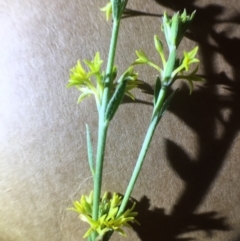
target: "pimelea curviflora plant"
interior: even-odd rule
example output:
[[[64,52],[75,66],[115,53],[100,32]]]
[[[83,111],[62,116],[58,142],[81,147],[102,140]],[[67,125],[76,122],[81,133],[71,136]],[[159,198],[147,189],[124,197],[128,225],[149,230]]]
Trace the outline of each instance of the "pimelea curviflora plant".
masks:
[[[104,72],[101,68],[103,62],[98,51],[92,61],[84,60],[84,67],[79,60],[76,66],[70,70],[70,76],[68,87],[75,86],[81,93],[79,97],[78,102],[94,94],[99,118],[98,127],[98,137],[96,154],[93,153],[89,127],[86,125],[86,134],[89,166],[93,177],[93,191],[88,195],[83,195],[79,201],[74,201],[73,206],[70,210],[77,212],[80,218],[90,226],[84,236],[88,241],[109,240],[114,230],[125,237],[123,227],[130,227],[131,223],[137,223],[137,212],[134,211],[135,203],[132,203],[130,210],[127,206],[147,152],[156,127],[173,98],[176,92],[170,92],[171,85],[178,79],[185,79],[189,84],[191,94],[193,87],[193,81],[201,81],[202,78],[196,75],[199,61],[196,57],[198,47],[193,48],[190,52],[183,52],[181,60],[177,56],[177,50],[190,24],[194,17],[195,12],[188,16],[185,10],[181,13],[178,12],[171,17],[164,13],[162,20],[162,27],[168,48],[168,56],[165,56],[162,43],[157,35],[154,36],[154,44],[163,65],[159,66],[150,60],[148,56],[141,50],[136,52],[137,58],[121,76],[117,78],[117,68],[114,63],[116,49],[121,19],[128,0],[112,0],[101,10],[106,12],[107,21],[112,15],[112,33],[106,70]],[[153,110],[149,125],[136,164],[129,181],[125,194],[121,196],[115,193],[105,193],[101,198],[101,192],[104,156],[108,129],[110,123],[123,99],[124,95],[127,95],[134,99],[134,95],[130,91],[142,83],[138,80],[138,75],[134,70],[134,66],[141,64],[148,65],[156,69],[158,74],[156,80],[153,103]],[[196,64],[194,70],[189,73],[189,69],[192,64]]]

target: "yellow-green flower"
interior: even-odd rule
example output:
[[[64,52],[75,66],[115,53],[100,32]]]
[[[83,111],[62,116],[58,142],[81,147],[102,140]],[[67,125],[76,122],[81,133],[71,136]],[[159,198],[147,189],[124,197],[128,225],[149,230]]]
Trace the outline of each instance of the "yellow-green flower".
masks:
[[[192,51],[188,52],[185,52],[184,50],[184,57],[182,63],[183,67],[184,65],[185,71],[188,71],[189,70],[189,66],[193,63],[195,63],[199,62],[199,59],[195,58],[196,53],[197,55],[198,50],[198,46],[196,46]]]
[[[85,65],[88,67],[88,71],[85,70],[82,65],[79,59],[77,62],[77,65],[71,69],[70,70],[70,75],[69,82],[67,86],[68,87],[70,87],[75,86],[82,94],[79,96],[78,103],[82,101],[84,99],[92,94],[94,95],[97,103],[99,106],[101,103],[104,83],[103,82],[104,74],[101,70],[101,66],[103,62],[100,57],[100,55],[98,51],[92,61],[86,60],[84,60]]]
[[[180,65],[173,71],[171,75],[173,79],[178,73],[184,71],[182,70],[188,71],[191,64],[194,63],[198,63],[199,61],[199,59],[195,58],[196,55],[198,51],[198,46],[195,47],[195,48],[188,52],[185,52],[184,50],[184,56],[182,60]]]
[[[133,203],[132,208],[128,209],[122,214],[118,216],[118,211],[122,201],[122,197],[114,192],[111,196],[109,193],[105,193],[100,203],[99,212],[99,216],[98,220],[93,220],[92,217],[93,195],[92,191],[89,196],[83,195],[79,201],[73,201],[74,207],[69,209],[78,213],[81,220],[88,223],[90,227],[83,237],[84,238],[88,237],[92,232],[96,231],[99,237],[103,237],[106,232],[111,231],[115,231],[124,236],[126,235],[122,228],[125,227],[131,227],[129,223],[139,223],[135,219],[137,212],[132,211],[135,207],[135,203]]]
[[[137,53],[136,54],[138,58],[136,59],[132,65],[145,64],[146,64],[158,70],[159,71],[161,71],[161,68],[156,64],[150,60],[147,56],[144,51],[140,50],[135,52]]]

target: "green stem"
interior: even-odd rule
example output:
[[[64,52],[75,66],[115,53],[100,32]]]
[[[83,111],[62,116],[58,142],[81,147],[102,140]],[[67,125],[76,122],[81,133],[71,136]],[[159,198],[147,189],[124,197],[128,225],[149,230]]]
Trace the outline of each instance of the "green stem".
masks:
[[[129,183],[125,193],[124,196],[122,203],[119,209],[118,216],[119,216],[124,212],[134,187],[137,179],[139,175],[141,169],[149,146],[151,141],[158,122],[158,118],[156,117],[154,118],[153,118],[150,124],[143,143],[142,148],[141,150],[137,161],[133,172]]]
[[[159,116],[155,114],[152,118],[145,137],[140,153],[133,172],[129,183],[125,193],[124,196],[123,200],[118,212],[118,216],[119,216],[124,212],[132,192],[137,179],[146,156],[149,146],[153,136],[155,130],[159,121]],[[167,88],[162,88],[159,94],[158,100],[155,106],[154,111],[155,113],[155,109],[156,109],[160,110],[162,107],[165,101],[166,96]]]
[[[176,56],[176,48],[174,48],[170,50],[170,54],[164,70],[163,72],[164,74],[162,83],[163,83],[162,87],[158,96],[158,98],[154,107],[152,118],[148,129],[145,138],[136,164],[134,170],[127,188],[121,205],[118,212],[118,216],[119,216],[124,212],[128,202],[139,174],[145,158],[156,127],[161,117],[159,114],[160,113],[165,101],[168,88],[169,88],[168,81],[171,82],[171,77],[170,79],[171,74],[173,71],[175,66]],[[167,85],[164,85],[164,83],[167,79]]]
[[[102,104],[99,110],[99,114],[98,135],[98,140],[96,160],[96,168],[94,178],[93,212],[92,214],[93,220],[98,220],[99,216],[99,209],[101,192],[102,180],[103,166],[105,149],[106,143],[107,133],[109,122],[105,120],[105,111],[107,107],[109,101],[111,90],[112,84],[112,80],[111,78],[113,67],[115,56],[117,41],[119,29],[120,21],[114,21],[109,51],[108,61],[106,71],[106,76],[102,100]],[[95,231],[92,236],[92,241],[95,241],[97,234]]]
[[[118,217],[122,214],[123,214],[126,208],[127,204],[132,192],[140,172],[142,166],[144,161],[150,144],[155,130],[160,119],[160,118],[157,114],[152,117],[152,118],[145,137],[140,153],[130,180],[127,188],[125,193],[120,207],[117,216]],[[168,88],[163,87],[160,91],[157,102],[154,108],[153,113],[156,113],[155,110],[161,110],[166,98],[167,90]],[[103,240],[108,241],[113,233],[113,231],[109,231],[105,236]]]
[[[105,111],[109,100],[109,96],[111,91],[112,85],[112,71],[113,69],[115,56],[117,43],[119,29],[120,25],[120,21],[117,21],[117,20],[113,22],[112,36],[111,39],[109,51],[108,60],[106,71],[106,78],[104,84],[105,84],[103,94],[102,103],[102,107],[103,111]]]
[[[100,115],[99,120],[98,140],[97,153],[96,164],[96,168],[94,178],[94,182],[93,209],[93,218],[94,220],[98,220],[99,214],[99,205],[101,190],[102,179],[103,165],[105,148],[106,142],[106,138],[107,134],[108,124],[104,123],[104,115]]]
[[[168,88],[168,85],[163,84],[154,107],[152,118],[148,129],[141,149],[139,156],[132,175],[126,191],[121,205],[119,210],[118,215],[121,215],[124,211],[126,207],[139,174],[144,160],[157,125],[161,117],[159,114],[163,106],[165,101]],[[174,47],[174,49],[170,51],[170,54],[163,73],[164,73],[163,79],[162,83],[165,83],[165,79],[169,80],[172,72],[173,72],[175,64],[176,58],[176,50]]]

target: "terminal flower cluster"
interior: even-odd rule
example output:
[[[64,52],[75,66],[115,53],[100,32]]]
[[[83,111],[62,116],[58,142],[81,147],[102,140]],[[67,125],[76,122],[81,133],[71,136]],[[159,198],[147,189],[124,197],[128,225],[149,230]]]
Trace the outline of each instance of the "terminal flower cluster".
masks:
[[[131,227],[129,223],[139,223],[135,219],[138,213],[133,211],[135,207],[135,202],[130,209],[127,209],[122,215],[118,215],[119,208],[121,204],[122,200],[121,196],[114,193],[111,195],[108,193],[106,191],[101,200],[100,205],[99,212],[99,216],[98,220],[93,220],[92,216],[93,202],[93,192],[88,196],[83,195],[79,201],[74,201],[73,203],[74,207],[68,209],[78,213],[81,220],[88,223],[90,227],[84,235],[83,238],[85,238],[91,235],[95,230],[98,234],[98,237],[102,237],[109,231],[113,230],[124,236],[126,236],[125,232],[123,231],[122,227]]]

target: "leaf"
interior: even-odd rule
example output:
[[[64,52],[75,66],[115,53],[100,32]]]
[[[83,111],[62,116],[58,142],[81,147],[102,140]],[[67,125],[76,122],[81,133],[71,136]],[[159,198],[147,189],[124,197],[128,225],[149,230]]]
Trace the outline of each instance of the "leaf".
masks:
[[[90,94],[88,93],[82,93],[79,97],[77,102],[78,104],[84,100],[86,98],[90,96]]]
[[[91,229],[90,227],[84,235],[83,238],[85,238],[89,236],[90,236],[93,231],[92,227]]]
[[[111,0],[113,8],[112,6],[112,8],[113,16],[114,20],[119,20],[120,18],[122,7],[122,0]]]
[[[170,79],[172,74],[172,69],[173,71],[176,61],[176,50],[172,50],[169,57],[167,62],[166,64],[166,68],[164,70],[164,75],[162,76],[165,76],[165,79],[163,79],[163,82],[166,82],[168,85],[168,83]]]
[[[109,102],[106,110],[105,119],[106,121],[110,121],[113,117],[121,102],[125,93],[126,85],[127,85],[127,81],[125,78],[125,80],[123,79],[117,86],[115,91],[112,97]]]
[[[154,41],[155,47],[161,58],[163,65],[164,67],[166,64],[166,62],[163,50],[163,45],[158,36],[156,34],[154,37]]]
[[[156,82],[154,90],[154,106],[156,104],[158,97],[161,87],[161,81],[159,77],[159,75],[156,80]]]
[[[108,21],[109,20],[112,13],[112,4],[110,1],[107,5],[100,9],[101,11],[105,12],[106,16],[106,20]]]
[[[156,35],[154,35],[154,42],[155,48],[160,55],[162,54],[163,50],[163,45],[158,36]]]
[[[193,90],[193,84],[192,80],[187,79],[187,80],[189,87],[189,92],[190,90],[189,94],[191,95]]]
[[[164,113],[170,105],[170,104],[178,89],[175,90],[175,91],[171,93],[169,97],[167,98],[162,107],[160,111],[158,116],[159,120],[160,120],[160,119],[163,115]]]
[[[94,169],[94,163],[93,152],[92,145],[91,141],[90,132],[88,125],[86,123],[86,127],[87,141],[87,146],[88,156],[88,160],[91,172],[94,177],[95,170]]]
[[[174,45],[175,47],[177,43],[177,38],[179,30],[180,19],[179,16],[179,12],[177,12],[177,13],[173,15],[172,19],[171,30],[171,40]]]

